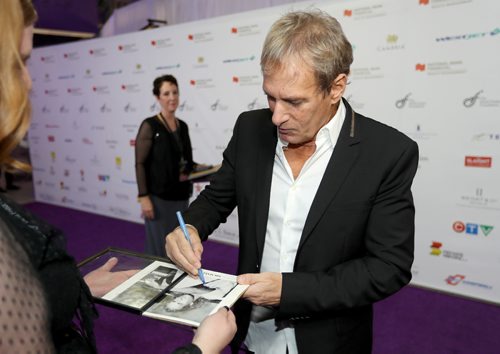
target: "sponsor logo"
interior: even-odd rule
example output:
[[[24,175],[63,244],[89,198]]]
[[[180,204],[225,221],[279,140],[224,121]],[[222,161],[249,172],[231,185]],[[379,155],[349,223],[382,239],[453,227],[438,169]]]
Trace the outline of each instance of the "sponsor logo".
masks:
[[[370,67],[364,67],[354,68],[350,71],[352,71],[352,79],[355,80],[373,79],[382,78],[385,76],[383,72],[381,67],[377,66],[372,66]]]
[[[478,208],[479,209],[487,209],[500,210],[499,199],[490,195],[485,192],[483,188],[479,187],[475,189],[474,194],[470,195],[462,195],[457,205],[461,206]]]
[[[408,94],[404,96],[404,97],[397,100],[396,100],[395,104],[396,108],[401,109],[406,108],[404,107],[411,108],[416,108],[416,109],[425,107],[426,103],[422,101],[418,101],[412,98],[412,93],[408,93]]]
[[[96,93],[97,94],[108,94],[110,93],[109,88],[107,85],[99,85],[97,86],[92,86],[92,91]]]
[[[485,290],[492,290],[493,286],[491,285],[475,281],[468,280],[465,275],[459,274],[454,274],[456,275],[451,275],[446,278],[445,281],[448,285],[455,286],[461,285],[477,287],[481,288]]]
[[[85,104],[83,104],[79,107],[78,112],[81,113],[88,113],[89,111],[89,110]]]
[[[199,79],[193,80],[195,79],[190,80],[190,85],[193,86],[198,89],[212,88],[216,87],[215,86],[214,80],[210,78],[205,78],[207,79]]]
[[[122,217],[127,217],[131,215],[131,213],[127,210],[126,209],[114,206],[110,206],[112,207],[109,207],[110,212],[117,216]]]
[[[134,43],[130,43],[126,44],[121,44],[117,46],[118,51],[122,53],[132,53],[137,51],[138,50],[136,44]]]
[[[81,206],[85,208],[93,210],[97,210],[98,209],[97,205],[93,203],[83,202],[82,202]]]
[[[435,38],[436,42],[446,42],[460,40],[467,40],[480,39],[495,36],[499,34],[500,34],[500,28],[496,27],[495,29],[488,31],[470,33],[464,34],[455,35],[451,35]]]
[[[473,95],[464,99],[463,102],[464,107],[469,108],[475,106],[477,102],[479,107],[500,107],[500,99],[494,99],[488,98],[483,95],[483,90],[480,90]]]
[[[136,180],[133,180],[123,179],[120,181],[124,184],[131,185],[135,185],[137,184]]]
[[[50,135],[48,136],[47,137],[48,141],[51,142],[55,142],[55,136],[51,135]]]
[[[116,199],[121,200],[127,201],[131,199],[130,198],[127,194],[123,193],[115,193],[115,195]]]
[[[210,109],[213,111],[227,111],[228,107],[228,106],[221,103],[219,99],[217,99],[214,103],[210,105]]]
[[[252,56],[246,57],[233,58],[225,59],[221,62],[225,63],[223,64],[234,63],[251,62],[255,60],[257,56],[253,55]]]
[[[110,70],[101,72],[101,75],[104,76],[110,76],[119,75],[123,73],[124,72],[120,69],[116,69],[118,70]]]
[[[89,49],[88,54],[94,57],[100,57],[107,56],[107,53],[106,48],[91,48],[93,49]]]
[[[45,124],[45,128],[50,129],[59,129],[60,126],[56,124]]]
[[[470,222],[465,223],[461,221],[457,221],[453,223],[452,227],[455,232],[459,233],[463,233],[475,236],[479,235],[479,230],[485,236],[491,235],[490,234],[494,228],[494,226],[474,223],[468,223]]]
[[[130,102],[126,104],[123,109],[126,113],[132,113],[136,112],[136,109]]]
[[[65,114],[69,113],[69,109],[63,104],[59,109],[59,111],[61,114]]]
[[[259,86],[262,84],[262,80],[261,75],[247,75],[243,76],[232,76],[231,81],[235,84],[236,84],[240,86]]]
[[[178,110],[182,112],[190,112],[194,110],[194,106],[188,104],[186,100],[185,100],[178,106]]]
[[[116,156],[115,159],[115,165],[117,169],[121,169],[122,165],[122,158],[120,156]]]
[[[74,88],[67,88],[67,93],[72,96],[78,96],[82,95],[82,89],[77,87],[72,87]]]
[[[40,61],[45,64],[50,64],[55,62],[54,57],[53,55],[45,55],[40,57]]]
[[[251,25],[239,26],[235,26],[230,28],[230,33],[237,36],[247,36],[256,35],[260,33],[262,33],[258,24],[253,24]]]
[[[86,137],[83,137],[82,139],[82,143],[86,145],[93,145],[93,141],[90,139]]]
[[[50,157],[53,163],[54,161],[55,163],[57,155],[55,151],[52,151],[48,154],[50,154]]]
[[[112,111],[112,110],[105,102],[99,109],[100,112],[103,113],[108,113]]]
[[[97,176],[99,181],[103,182],[107,182],[110,181],[110,176],[108,175],[104,175],[100,174]]]
[[[254,98],[252,101],[247,104],[248,111],[249,110],[253,110],[257,109],[266,108],[267,106],[266,104],[262,104],[259,100],[258,98]]]
[[[447,258],[462,261],[466,261],[463,254],[464,253],[447,250],[442,248],[443,244],[441,242],[433,241],[430,247],[431,248],[430,255],[435,256],[442,256],[443,258]]]
[[[107,139],[106,141],[105,139],[105,142],[108,146],[110,149],[115,149],[118,144],[118,141],[116,140],[111,139]]]
[[[399,39],[399,36],[395,34],[388,34],[386,38],[386,43],[387,44],[378,46],[377,49],[379,51],[386,51],[401,50],[405,48],[405,44],[401,43],[398,43]]]
[[[63,58],[67,60],[73,61],[75,60],[79,60],[80,58],[79,53],[77,52],[68,52],[63,54]]]
[[[75,75],[73,74],[69,74],[67,75],[61,75],[57,77],[58,80],[62,80],[73,79],[75,78]],[[49,76],[45,76],[48,78],[49,78]],[[46,80],[49,81],[51,80]],[[48,75],[47,73],[46,75]]]
[[[138,124],[122,124],[122,128],[123,128],[128,132],[133,133],[137,132],[138,126]]]
[[[59,93],[57,89],[45,89],[44,92],[45,95],[51,97],[56,97],[60,94]]]
[[[134,139],[130,139],[129,141],[129,145],[133,147],[136,145],[136,140]]]
[[[68,196],[64,196],[61,198],[61,202],[64,204],[72,205],[76,202],[74,200],[67,197]]]
[[[140,89],[140,85],[138,84],[133,83],[131,84],[123,84],[119,87],[121,88],[122,92],[132,93],[136,93],[141,91]]]
[[[492,157],[476,156],[465,156],[465,166],[470,167],[472,167],[491,168],[492,164]]]
[[[66,157],[65,155],[65,162],[70,163],[68,164],[72,164],[75,163],[77,159],[71,156],[67,155]]]
[[[181,67],[181,64],[170,64],[172,65],[168,65],[158,66],[154,69],[156,70],[166,70],[177,69]]]
[[[356,20],[361,20],[378,17],[386,16],[386,12],[382,4],[375,4],[371,6],[360,6],[362,7],[344,9],[343,14],[344,17],[349,18]]]
[[[188,41],[195,43],[200,43],[213,41],[214,39],[214,37],[212,33],[210,32],[200,32],[198,33],[188,34],[187,37]]]
[[[70,190],[69,186],[68,186],[63,182],[65,181],[60,181],[59,185],[61,190],[69,191]]]
[[[171,38],[167,37],[165,38],[154,39],[150,41],[151,46],[155,47],[156,48],[166,48],[171,47],[173,46],[173,42]]]
[[[419,1],[419,5],[427,5],[429,4],[429,0],[417,0]]]
[[[101,197],[105,198],[107,195],[107,190],[105,189],[98,191],[98,195]]]
[[[483,133],[474,134],[471,140],[475,142],[500,142],[500,133],[487,133],[483,132]]]
[[[432,62],[424,63],[420,62],[415,65],[415,71],[424,72],[428,75],[451,75],[462,74],[467,72],[466,66],[462,60],[453,60],[449,61]]]
[[[51,113],[50,107],[49,109],[45,104],[42,108],[42,110],[41,110],[43,114],[47,114]]]

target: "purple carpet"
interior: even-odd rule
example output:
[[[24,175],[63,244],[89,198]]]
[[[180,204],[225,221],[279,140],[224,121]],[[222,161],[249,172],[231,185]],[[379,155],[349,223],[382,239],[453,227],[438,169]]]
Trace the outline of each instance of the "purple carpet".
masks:
[[[374,354],[493,354],[500,353],[500,307],[413,287],[407,287],[395,295],[375,305],[374,338]],[[144,230],[142,225],[41,203],[33,203],[25,206],[31,211],[64,231],[67,235],[69,252],[80,261],[110,246],[124,248],[140,252],[143,250]],[[97,305],[100,315],[95,327],[98,348],[100,353],[168,353],[174,348],[191,340],[193,331],[186,327],[169,324]],[[236,269],[237,248],[216,242],[206,242],[203,261],[203,266],[208,269],[234,274]]]

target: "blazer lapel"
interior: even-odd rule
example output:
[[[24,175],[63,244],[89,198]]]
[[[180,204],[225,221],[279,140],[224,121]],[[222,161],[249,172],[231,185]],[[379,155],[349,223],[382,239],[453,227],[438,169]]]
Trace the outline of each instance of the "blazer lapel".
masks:
[[[263,131],[259,139],[258,163],[255,169],[255,186],[256,196],[255,205],[256,239],[259,258],[259,263],[262,257],[265,240],[270,201],[270,195],[275,154],[277,139],[277,133],[276,129],[271,120],[272,114],[269,110],[269,119],[264,127]]]
[[[333,152],[308,214],[299,245],[299,251],[324,213],[329,204],[333,201],[336,195],[349,173],[359,154],[359,144],[360,140],[356,123],[356,115],[348,103],[344,100],[346,108],[346,116],[341,131],[340,135]]]

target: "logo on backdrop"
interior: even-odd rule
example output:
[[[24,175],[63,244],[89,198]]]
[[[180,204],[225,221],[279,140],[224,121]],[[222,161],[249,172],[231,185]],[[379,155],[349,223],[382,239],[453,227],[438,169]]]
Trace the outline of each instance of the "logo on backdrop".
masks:
[[[177,69],[181,67],[181,64],[179,63],[175,64],[174,64],[158,66],[154,69],[157,70],[168,70]]]
[[[365,6],[354,8],[344,9],[343,14],[344,17],[351,18],[355,20],[361,20],[373,18],[378,17],[386,16],[387,14],[383,4],[379,3],[376,3],[370,6]]]
[[[118,51],[121,53],[132,53],[138,51],[136,43],[128,43],[126,44],[121,44],[117,46]]]
[[[190,34],[187,35],[188,42],[189,41],[195,43],[200,43],[209,42],[214,40],[214,36],[213,36],[212,32],[208,31],[206,32],[201,32]]]
[[[136,109],[130,102],[128,103],[123,107],[125,108],[123,108],[126,113],[132,113],[136,112]]]
[[[101,85],[97,86],[92,86],[92,91],[96,93],[97,94],[109,94],[109,87],[106,85]]]
[[[210,109],[213,111],[227,111],[228,107],[228,106],[221,103],[220,99],[217,99],[215,102],[210,105]]]
[[[96,177],[98,177],[98,181],[105,182],[109,182],[110,180],[110,176],[108,175],[104,175],[100,174]]]
[[[485,290],[492,290],[494,286],[476,281],[466,280],[466,275],[456,274],[455,275],[451,275],[446,278],[445,281],[448,285],[454,286],[463,285],[477,287],[481,288]]]
[[[59,113],[64,114],[65,114],[69,113],[69,109],[63,104],[59,109]]]
[[[179,103],[178,109],[179,111],[184,112],[190,112],[194,110],[194,106],[188,104],[186,100],[184,100],[180,105]]]
[[[121,69],[118,69],[114,70],[109,70],[103,71],[101,72],[101,76],[110,76],[119,75],[123,73],[123,70]]]
[[[107,56],[107,52],[106,48],[91,48],[93,49],[89,49],[88,54],[94,57],[102,57]]]
[[[385,45],[381,45],[377,46],[377,50],[380,51],[387,51],[400,50],[405,49],[405,44],[400,42],[399,41],[399,36],[395,34],[388,34],[386,37],[386,41]]]
[[[66,75],[60,75],[56,78],[59,80],[65,80],[74,79],[75,77],[75,75],[73,74],[68,74]],[[49,79],[48,81],[50,81]]]
[[[191,79],[189,83],[191,87],[192,86],[193,86],[198,89],[214,88],[215,86],[214,80],[211,78],[206,78],[204,79]]]
[[[121,88],[122,92],[131,93],[137,93],[141,91],[140,86],[139,84],[135,83],[131,83],[129,84],[123,84],[119,87]]]
[[[493,133],[481,132],[483,133],[474,134],[471,139],[474,142],[500,142],[500,133]]]
[[[53,55],[45,55],[40,57],[40,61],[45,64],[50,64],[55,62],[55,60]]]
[[[466,261],[462,252],[458,252],[452,251],[445,249],[442,248],[443,244],[441,242],[433,241],[430,247],[431,248],[430,255],[439,257],[442,256],[443,258],[447,258],[462,261]]]
[[[100,112],[103,113],[108,113],[112,111],[112,110],[105,102],[99,109]]]
[[[58,90],[56,89],[45,89],[44,92],[45,95],[51,97],[55,97],[59,96]]]
[[[482,224],[473,223],[469,222],[455,221],[452,226],[452,229],[457,233],[464,233],[473,236],[478,236],[480,232],[484,236],[489,236],[495,226]]]
[[[467,97],[463,100],[463,106],[467,108],[470,108],[476,106],[476,105],[482,107],[500,107],[500,99],[492,99],[484,96],[483,94],[484,90],[478,90],[474,95]]]
[[[472,207],[482,209],[500,210],[499,199],[486,192],[482,187],[478,187],[474,189],[474,194],[464,195],[461,196],[459,202],[456,204],[459,206]]]
[[[412,93],[408,93],[403,97],[397,100],[396,100],[395,104],[396,108],[401,109],[406,108],[404,107],[411,108],[416,108],[416,109],[425,107],[426,103],[422,101],[418,101],[412,98],[411,99]]]
[[[151,46],[152,46],[159,49],[161,48],[165,48],[172,47],[173,45],[173,43],[172,38],[168,37],[164,37],[166,38],[160,38],[151,40],[150,42]]]
[[[247,106],[248,110],[252,110],[264,108],[267,108],[267,104],[263,104],[257,99],[259,98],[254,98]]]
[[[452,60],[448,61],[444,60],[445,61],[433,62],[425,63],[419,62],[415,64],[415,71],[421,72],[425,72],[428,76],[435,75],[453,75],[462,74],[467,72],[466,66],[462,60]]]
[[[231,34],[239,36],[239,37],[256,35],[261,33],[260,26],[257,24],[251,24],[253,25],[237,26],[231,27],[230,32]]]
[[[368,67],[351,68],[352,76],[352,80],[375,79],[379,78],[383,78],[385,76],[381,67],[379,66],[372,66]]]
[[[464,34],[454,35],[445,36],[436,38],[436,42],[444,42],[460,40],[467,40],[482,39],[496,36],[500,34],[500,28],[498,27],[497,27],[489,31],[477,32]]]
[[[88,113],[89,111],[88,107],[84,104],[83,104],[78,108],[78,112],[83,114],[84,113]]]
[[[235,84],[241,86],[259,86],[262,84],[262,80],[261,75],[246,75],[244,76],[232,76],[231,81]]]
[[[480,156],[465,156],[465,161],[464,163],[466,167],[474,167],[487,168],[491,168],[492,166],[492,157]]]
[[[232,58],[224,59],[222,62],[223,64],[234,63],[253,62],[256,58],[256,56],[254,55],[245,57]]]
[[[81,59],[80,58],[79,53],[75,51],[73,52],[68,52],[63,54],[63,58],[67,60],[73,61]]]

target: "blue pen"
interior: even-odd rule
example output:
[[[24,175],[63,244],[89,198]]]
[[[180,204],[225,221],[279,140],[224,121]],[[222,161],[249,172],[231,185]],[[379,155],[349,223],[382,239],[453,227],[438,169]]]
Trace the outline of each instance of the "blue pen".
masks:
[[[191,246],[192,248],[191,240],[185,224],[184,220],[180,211],[177,211],[176,214],[180,226],[183,232],[185,237]],[[202,268],[200,268],[199,270],[198,268],[198,273],[199,277],[203,284],[205,284],[206,283],[204,275]]]

